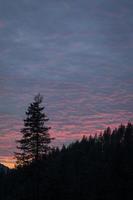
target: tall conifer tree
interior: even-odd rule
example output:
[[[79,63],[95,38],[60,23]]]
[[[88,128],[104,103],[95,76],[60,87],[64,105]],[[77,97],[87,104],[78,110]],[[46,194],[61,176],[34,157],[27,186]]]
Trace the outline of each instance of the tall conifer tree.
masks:
[[[52,138],[50,136],[49,131],[50,127],[46,126],[45,123],[46,122],[49,120],[44,112],[44,107],[42,106],[41,105],[43,98],[40,94],[39,94],[35,96],[33,103],[30,104],[26,112],[26,117],[24,120],[24,128],[21,129],[22,137],[21,139],[17,141],[20,144],[16,147],[19,149],[19,153],[15,153],[15,155],[17,159],[17,165],[19,166],[23,166],[28,164],[32,162],[33,161],[37,161],[39,160],[45,155],[49,152],[50,148],[49,144],[50,144]]]

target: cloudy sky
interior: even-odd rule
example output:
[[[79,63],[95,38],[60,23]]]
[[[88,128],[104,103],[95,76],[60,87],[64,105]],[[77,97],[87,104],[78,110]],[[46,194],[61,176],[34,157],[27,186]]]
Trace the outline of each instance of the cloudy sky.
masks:
[[[36,94],[40,92],[44,97],[45,110],[50,119],[49,125],[52,127],[51,134],[56,137],[55,145],[61,145],[80,138],[84,135],[94,134],[102,130],[108,126],[115,127],[121,123],[125,124],[129,121],[133,122],[133,28],[133,2],[130,0],[11,0],[0,0],[0,162],[10,165],[13,161],[11,160],[16,146],[15,142],[20,136],[19,130],[23,125],[23,121],[25,110]]]

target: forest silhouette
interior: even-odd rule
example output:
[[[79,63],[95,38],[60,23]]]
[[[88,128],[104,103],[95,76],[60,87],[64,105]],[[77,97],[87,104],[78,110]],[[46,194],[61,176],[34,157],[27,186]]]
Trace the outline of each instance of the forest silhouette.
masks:
[[[17,149],[21,151],[15,154],[17,159],[16,168],[11,170],[7,170],[6,173],[0,173],[0,200],[75,200],[129,200],[133,199],[133,126],[130,122],[126,125],[121,125],[113,130],[109,127],[102,133],[94,136],[90,133],[88,138],[85,136],[80,140],[75,141],[67,146],[63,145],[62,148],[50,148],[51,137],[48,131],[51,129],[44,124],[49,120],[43,112],[45,108],[40,105],[42,102],[42,98],[39,93],[34,99],[34,102],[30,104],[26,112],[26,117],[24,120],[24,127],[21,131],[23,137],[18,141],[19,145]]]
[[[75,200],[73,199],[82,200],[128,200],[133,198],[133,125],[129,123],[125,126],[121,125],[116,129],[112,130],[108,128],[101,134],[97,136],[90,136],[89,138],[83,137],[81,141],[76,141],[67,146],[63,145],[61,149],[57,148],[53,149],[39,161],[34,162],[27,166],[12,170],[5,174],[1,174],[0,181],[0,199],[3,200],[59,200]]]

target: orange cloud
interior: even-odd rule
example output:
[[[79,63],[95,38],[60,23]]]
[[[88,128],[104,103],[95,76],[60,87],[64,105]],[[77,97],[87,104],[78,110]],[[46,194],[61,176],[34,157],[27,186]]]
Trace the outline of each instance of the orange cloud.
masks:
[[[0,156],[0,163],[12,169],[13,168],[15,167],[15,161],[13,157],[14,156]]]

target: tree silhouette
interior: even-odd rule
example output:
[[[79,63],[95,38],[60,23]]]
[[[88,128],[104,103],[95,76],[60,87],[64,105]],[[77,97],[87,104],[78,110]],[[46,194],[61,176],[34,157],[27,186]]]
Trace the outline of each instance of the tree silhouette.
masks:
[[[45,121],[46,122],[49,120],[44,112],[44,107],[42,106],[41,105],[43,98],[40,94],[39,94],[35,96],[34,99],[33,103],[31,103],[26,112],[26,117],[24,120],[24,128],[22,128],[21,132],[22,134],[22,138],[16,142],[18,142],[20,144],[16,147],[18,148],[20,152],[15,153],[15,155],[17,159],[17,166],[23,166],[27,165],[32,162],[40,160],[45,155],[49,152],[50,148],[49,144],[50,144],[52,138],[50,136],[48,130],[49,132],[50,127],[48,127],[45,125]]]
[[[28,200],[26,199],[34,200],[69,200],[74,200],[72,199],[81,200],[115,200],[113,199],[122,200],[129,200],[133,199],[133,124],[129,123],[126,125],[121,125],[113,130],[108,127],[105,131],[100,134],[94,136],[92,135],[88,138],[84,136],[80,141],[75,141],[67,146],[63,145],[62,148],[55,148],[48,152],[40,162],[33,162],[32,164],[22,168],[18,168],[6,174],[0,174],[0,200]]]

